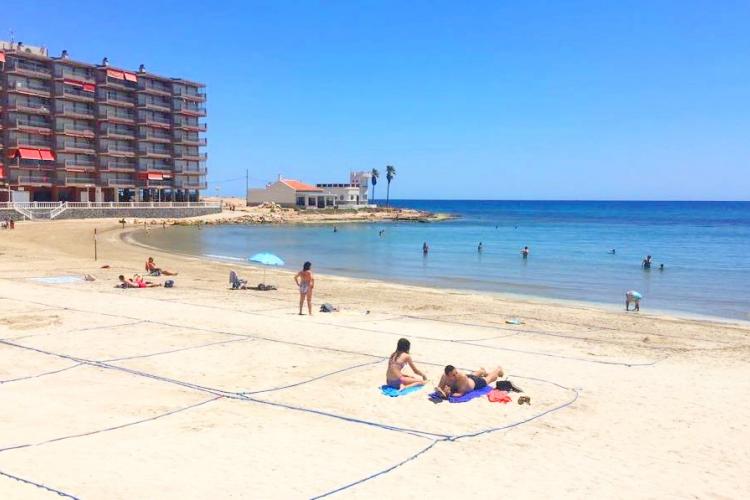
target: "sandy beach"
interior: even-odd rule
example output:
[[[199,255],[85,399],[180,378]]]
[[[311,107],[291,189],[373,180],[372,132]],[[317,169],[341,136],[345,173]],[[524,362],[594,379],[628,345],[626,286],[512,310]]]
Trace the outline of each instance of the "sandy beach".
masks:
[[[297,291],[289,271],[269,271],[266,280],[278,286],[277,291],[228,290],[227,275],[232,268],[251,283],[259,283],[263,270],[171,254],[134,245],[127,237],[135,226],[122,227],[113,220],[18,223],[14,231],[0,231],[0,403],[4,411],[0,444],[0,499],[53,498],[60,494],[81,498],[313,498],[328,494],[344,498],[746,498],[750,492],[750,326],[746,323],[703,320],[650,313],[646,301],[640,314],[593,306],[425,288],[317,275],[315,306],[327,301],[342,308],[339,313],[297,316]],[[531,399],[531,405],[491,403],[484,398],[460,404],[432,404],[426,397],[432,386],[402,398],[381,396],[388,356],[401,336],[411,339],[414,362],[436,383],[446,363],[465,369],[501,366]],[[162,268],[179,271],[174,289],[115,289],[117,275],[139,273],[150,254]],[[93,247],[93,228],[98,232],[96,262]],[[87,273],[97,277],[92,283],[78,279]],[[506,324],[512,317],[524,320],[522,325]]]

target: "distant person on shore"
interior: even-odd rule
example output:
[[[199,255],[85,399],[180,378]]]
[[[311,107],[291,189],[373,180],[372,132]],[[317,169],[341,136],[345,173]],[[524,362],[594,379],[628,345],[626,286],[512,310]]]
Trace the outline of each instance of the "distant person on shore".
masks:
[[[153,257],[148,257],[145,267],[146,271],[151,275],[159,276],[160,275],[170,276],[174,276],[178,275],[178,273],[163,269],[157,267],[154,261]]]
[[[427,242],[424,242],[423,245],[422,249],[423,251],[423,255],[425,255],[426,256],[429,252],[429,246]]]
[[[638,292],[634,290],[630,290],[625,293],[626,298],[625,302],[626,306],[626,311],[629,311],[629,307],[632,302],[634,305],[634,311],[640,311],[640,306],[639,306],[642,295]]]
[[[521,250],[521,254],[524,259],[528,258],[530,251],[528,246],[526,246]]]
[[[395,389],[400,390],[409,387],[426,384],[427,379],[426,375],[415,366],[410,354],[410,341],[404,338],[398,339],[396,351],[391,354],[389,358],[386,376],[386,384]],[[411,369],[420,379],[413,376],[403,374],[403,368],[408,364]]]
[[[311,303],[314,285],[314,278],[311,269],[311,263],[308,261],[303,264],[303,269],[296,275],[294,279],[299,289],[300,296],[299,307],[299,315],[303,315],[302,311],[305,300],[307,300],[308,310],[309,315],[312,315],[312,307]]]
[[[652,258],[651,255],[647,255],[647,256],[642,262],[642,268],[646,270],[649,270],[651,267],[652,262]]]
[[[479,242],[479,244],[477,248],[477,250],[480,254],[483,250],[483,243],[481,242]]]
[[[459,397],[471,391],[481,389],[494,382],[505,374],[500,366],[489,372],[482,368],[469,374],[460,373],[453,365],[447,365],[436,389],[439,394],[446,399],[450,396]]]

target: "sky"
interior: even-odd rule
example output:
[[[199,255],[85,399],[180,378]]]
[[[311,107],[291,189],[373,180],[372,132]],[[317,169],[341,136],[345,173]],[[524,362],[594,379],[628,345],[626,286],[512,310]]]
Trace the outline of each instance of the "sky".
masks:
[[[415,199],[750,200],[750,2],[746,1],[442,1],[195,1],[36,1],[4,4],[0,37],[46,46],[54,56],[66,48],[73,59],[96,63],[106,55],[113,66],[135,69],[142,63],[152,72],[207,83],[209,194],[243,195],[247,169],[251,186],[261,186],[280,175],[309,182],[347,182],[349,171],[396,166],[397,175],[391,186],[391,198]],[[377,186],[376,198],[385,197],[384,178]]]

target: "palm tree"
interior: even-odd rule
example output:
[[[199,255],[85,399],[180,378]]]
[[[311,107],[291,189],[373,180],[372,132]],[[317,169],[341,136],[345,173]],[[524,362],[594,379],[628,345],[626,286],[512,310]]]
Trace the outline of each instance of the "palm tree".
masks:
[[[389,194],[391,181],[392,181],[396,174],[396,170],[395,167],[388,165],[386,168],[387,190],[387,196],[386,207],[390,206],[389,205]]]
[[[375,168],[374,167],[371,171],[372,191],[371,201],[374,203],[375,198],[374,194],[375,188],[376,185],[379,177],[379,171]]]

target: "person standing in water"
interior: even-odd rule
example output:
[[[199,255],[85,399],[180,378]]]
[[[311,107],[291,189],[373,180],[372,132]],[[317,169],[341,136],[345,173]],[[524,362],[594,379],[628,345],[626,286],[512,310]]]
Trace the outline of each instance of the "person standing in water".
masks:
[[[650,270],[652,262],[652,258],[651,255],[647,255],[647,256],[642,262],[642,268],[645,270]]]
[[[404,338],[398,339],[396,351],[392,353],[389,358],[386,376],[386,382],[389,387],[399,390],[409,387],[426,384],[427,379],[426,375],[415,366],[409,353],[410,349],[410,341]],[[403,374],[402,371],[407,363],[411,369],[417,376],[421,377],[421,380],[413,376]]]
[[[481,242],[480,241],[477,249],[477,250],[480,254],[483,250],[483,243]]]
[[[423,255],[425,255],[426,256],[429,252],[429,246],[426,241],[425,243],[424,241],[422,249],[423,251]]]
[[[528,258],[530,251],[528,246],[525,246],[521,251],[522,256],[524,259]]]
[[[311,263],[308,261],[303,264],[303,269],[296,275],[294,279],[299,289],[300,296],[299,307],[299,315],[303,315],[302,310],[306,298],[307,302],[309,315],[313,315],[311,303],[314,285],[314,278],[311,269]]]

